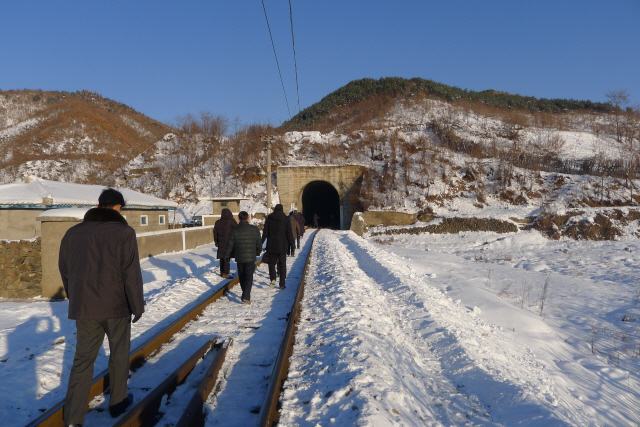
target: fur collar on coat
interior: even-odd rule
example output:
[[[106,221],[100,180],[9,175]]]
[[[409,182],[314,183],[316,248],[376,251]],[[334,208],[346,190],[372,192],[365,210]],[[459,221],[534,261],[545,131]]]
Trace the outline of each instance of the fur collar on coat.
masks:
[[[123,224],[128,225],[126,220],[120,213],[113,209],[109,208],[91,208],[85,215],[83,221],[88,222],[119,222]]]

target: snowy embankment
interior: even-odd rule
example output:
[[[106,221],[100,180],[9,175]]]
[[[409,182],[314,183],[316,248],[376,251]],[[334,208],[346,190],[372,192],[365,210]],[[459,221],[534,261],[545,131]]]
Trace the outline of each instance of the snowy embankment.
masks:
[[[535,233],[519,233],[508,237],[487,233],[468,233],[455,236],[413,236],[384,246],[360,239],[350,232],[321,232],[316,239],[290,373],[287,383],[281,421],[283,426],[348,425],[529,425],[622,426],[637,423],[640,391],[637,358],[631,350],[618,361],[606,356],[603,337],[595,336],[597,349],[593,355],[587,341],[594,325],[602,332],[627,310],[633,319],[634,306],[632,285],[617,277],[616,268],[629,263],[612,255],[624,247],[614,243],[572,242],[556,243],[570,247],[572,257],[582,264],[596,264],[577,277],[565,276],[563,260]],[[548,279],[551,283],[542,317],[531,300],[539,299],[540,285]],[[471,260],[469,254],[485,246],[484,257],[496,257],[494,265]],[[627,344],[638,342],[637,328],[627,330]],[[512,251],[523,257],[505,265]],[[524,299],[517,297],[517,287],[524,289]],[[467,258],[457,255],[455,251],[465,251]],[[599,271],[599,277],[588,276]]]

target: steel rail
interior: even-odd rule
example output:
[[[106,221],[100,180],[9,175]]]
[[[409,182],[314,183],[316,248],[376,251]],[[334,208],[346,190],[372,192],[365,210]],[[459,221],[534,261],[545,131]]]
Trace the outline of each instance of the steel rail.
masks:
[[[216,347],[218,351],[212,365],[218,364],[221,365],[224,360],[229,345],[223,346],[223,343],[216,345],[217,339],[212,338],[193,354],[177,369],[171,374],[159,385],[150,392],[136,405],[114,424],[114,427],[139,427],[151,425],[155,425],[158,420],[158,414],[164,395],[171,395],[193,370],[199,361],[212,349]],[[205,377],[206,382],[210,381],[210,378]],[[229,338],[227,344],[233,341]],[[215,382],[216,378],[211,379]]]
[[[266,394],[255,425],[259,427],[276,426],[279,420],[278,402],[284,382],[287,377],[290,364],[289,359],[293,352],[293,347],[295,343],[295,333],[301,310],[300,302],[304,296],[304,286],[306,282],[306,276],[311,257],[313,246],[317,232],[317,230],[314,234],[302,274],[294,303],[288,317],[287,325],[270,378]]]
[[[223,343],[221,348],[216,355],[203,379],[200,384],[175,427],[194,427],[204,425],[204,418],[203,409],[204,403],[210,395],[217,380],[219,372],[225,359],[227,349],[232,345],[232,340],[230,337],[227,342]]]
[[[239,277],[235,276],[191,310],[177,319],[160,331],[135,348],[130,353],[129,364],[132,371],[136,370],[143,365],[145,360],[158,352],[162,345],[168,342],[174,335],[180,331],[191,321],[195,320],[207,307],[207,306],[220,298],[225,294],[234,286],[239,283]],[[63,412],[65,400],[62,399],[37,418],[26,425],[25,427],[64,427]],[[89,396],[88,403],[92,401],[94,397],[103,393],[109,388],[109,377],[108,368],[94,377]],[[256,262],[256,269],[262,262],[262,258]]]

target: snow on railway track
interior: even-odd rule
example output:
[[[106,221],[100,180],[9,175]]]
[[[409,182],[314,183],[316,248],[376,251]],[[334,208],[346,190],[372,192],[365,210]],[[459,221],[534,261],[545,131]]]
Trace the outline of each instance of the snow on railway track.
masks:
[[[281,339],[310,246],[312,233],[308,233],[303,240],[303,246],[295,258],[288,258],[287,290],[270,289],[266,266],[256,269],[251,307],[240,303],[239,286],[235,287],[223,298],[210,305],[197,320],[192,322],[131,376],[129,387],[136,403],[212,337],[232,338],[234,343],[229,350],[222,370],[223,376],[217,395],[206,404],[212,426],[220,420],[244,427],[255,423]],[[6,344],[2,348],[7,359],[0,367],[0,412],[5,426],[24,426],[64,396],[75,345],[74,324],[66,319],[66,303],[33,302],[20,304],[20,309],[31,313],[26,322],[36,313],[39,319],[51,318],[50,312],[55,310],[58,330],[40,340],[37,331],[28,331],[21,341],[41,350],[28,357]],[[211,244],[192,251],[163,255],[144,260],[142,264],[145,287],[146,313],[132,328],[132,349],[201,302],[207,294],[225,284],[217,275],[218,266]],[[213,356],[207,356],[183,386],[162,403],[163,422],[176,423],[197,385],[197,381]],[[86,425],[109,426],[114,423],[106,410],[107,402],[101,394],[89,405],[94,409],[87,414]],[[2,337],[8,342],[15,342],[14,334],[24,329],[24,322],[17,320],[15,325],[6,328]],[[106,340],[96,363],[95,373],[105,370],[108,359]],[[50,390],[42,389],[47,382],[53,384]],[[13,383],[18,385],[15,389],[7,386]]]
[[[428,284],[436,275],[416,271],[397,257],[375,247],[352,233],[321,231],[316,238],[305,290],[305,297],[288,378],[283,396],[281,426],[350,425],[504,425],[580,425],[571,414],[559,407],[552,380],[528,349],[509,341],[499,326],[486,324],[471,310]]]

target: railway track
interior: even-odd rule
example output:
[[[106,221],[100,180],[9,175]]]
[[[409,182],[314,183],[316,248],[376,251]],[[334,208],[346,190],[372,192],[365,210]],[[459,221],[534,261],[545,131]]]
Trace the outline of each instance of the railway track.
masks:
[[[118,427],[126,426],[131,427],[152,426],[159,422],[158,412],[164,396],[169,395],[179,386],[192,371],[198,362],[211,352],[216,352],[208,369],[175,427],[202,426],[204,422],[203,405],[212,391],[227,353],[233,342],[232,338],[220,339],[212,338],[194,353],[177,369],[113,424]],[[300,283],[287,322],[286,328],[270,378],[256,426],[271,426],[276,424],[279,416],[277,406],[282,384],[288,372],[289,358],[293,349],[293,337],[300,311],[300,302],[304,294],[304,281],[311,253],[311,248],[307,254]],[[195,307],[131,351],[129,361],[131,371],[135,371],[158,353],[163,345],[172,341],[175,335],[183,331],[188,333],[188,323],[197,319],[209,305],[225,295],[232,287],[239,283],[237,275]],[[30,423],[25,427],[64,427],[63,416],[64,400],[61,400]],[[103,394],[109,388],[109,374],[107,369],[94,377],[88,404],[97,396]],[[256,262],[256,268],[262,263],[261,259]]]

